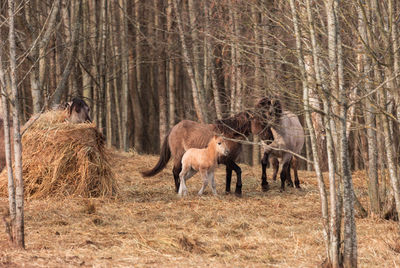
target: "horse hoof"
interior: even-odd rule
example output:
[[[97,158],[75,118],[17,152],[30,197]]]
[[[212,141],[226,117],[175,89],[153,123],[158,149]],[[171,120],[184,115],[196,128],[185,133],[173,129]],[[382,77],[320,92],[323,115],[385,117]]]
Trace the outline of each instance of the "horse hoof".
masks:
[[[241,191],[239,192],[235,192],[235,196],[238,197],[242,197],[242,192]]]
[[[267,192],[269,189],[269,185],[268,184],[266,185],[262,185],[262,190],[263,192]]]

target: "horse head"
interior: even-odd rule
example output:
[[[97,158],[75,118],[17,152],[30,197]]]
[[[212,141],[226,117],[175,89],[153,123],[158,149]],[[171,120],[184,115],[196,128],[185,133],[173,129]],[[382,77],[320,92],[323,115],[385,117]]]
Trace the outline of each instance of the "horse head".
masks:
[[[90,110],[89,106],[87,105],[85,101],[79,98],[75,98],[72,100],[73,101],[66,104],[66,108],[68,111],[68,121],[72,122],[73,123],[77,123],[92,122],[92,121],[89,114]]]
[[[254,134],[260,135],[262,139],[266,140],[272,137],[271,127],[278,124],[282,114],[282,106],[279,100],[275,98],[271,99],[267,97],[264,97],[256,104],[254,112],[251,115],[251,132]]]
[[[243,136],[249,136],[251,132],[251,128],[250,113],[249,111],[245,111],[237,114],[231,117],[225,119],[217,120],[215,125],[217,130],[221,133],[230,138],[243,138]]]
[[[217,152],[221,155],[227,156],[229,154],[229,150],[223,137],[221,136],[215,135],[213,139],[215,141],[216,147]]]

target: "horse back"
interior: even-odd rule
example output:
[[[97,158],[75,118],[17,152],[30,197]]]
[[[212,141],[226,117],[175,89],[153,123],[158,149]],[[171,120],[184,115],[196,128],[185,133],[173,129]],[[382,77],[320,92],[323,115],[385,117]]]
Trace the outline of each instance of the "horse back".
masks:
[[[209,141],[213,137],[214,133],[210,125],[201,124],[194,121],[188,120],[183,120],[172,128],[169,137],[169,144],[171,152],[174,158],[178,157],[178,158],[182,157],[187,150],[191,148],[197,148],[199,149],[207,147]]]
[[[280,124],[277,128],[277,132],[281,135],[283,139],[287,149],[294,151],[296,153],[300,153],[304,145],[304,130],[297,115],[289,111],[283,111],[282,118]]]

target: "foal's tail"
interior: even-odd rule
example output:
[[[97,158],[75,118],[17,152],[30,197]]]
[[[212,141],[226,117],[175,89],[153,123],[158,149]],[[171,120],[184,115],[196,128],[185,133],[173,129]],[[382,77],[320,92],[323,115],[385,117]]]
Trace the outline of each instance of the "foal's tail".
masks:
[[[143,171],[141,173],[143,177],[150,177],[155,175],[165,168],[171,156],[171,152],[169,146],[168,139],[170,132],[168,132],[168,133],[164,139],[161,150],[160,155],[160,157],[157,163],[153,168],[149,170]]]

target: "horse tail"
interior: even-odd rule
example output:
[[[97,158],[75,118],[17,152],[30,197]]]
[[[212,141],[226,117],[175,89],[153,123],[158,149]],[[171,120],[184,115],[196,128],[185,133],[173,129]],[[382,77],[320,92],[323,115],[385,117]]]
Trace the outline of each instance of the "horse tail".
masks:
[[[165,168],[168,162],[171,157],[171,153],[168,140],[170,132],[168,132],[168,133],[164,139],[161,150],[159,159],[157,163],[153,168],[149,170],[143,171],[141,173],[143,177],[150,177],[155,175]]]

